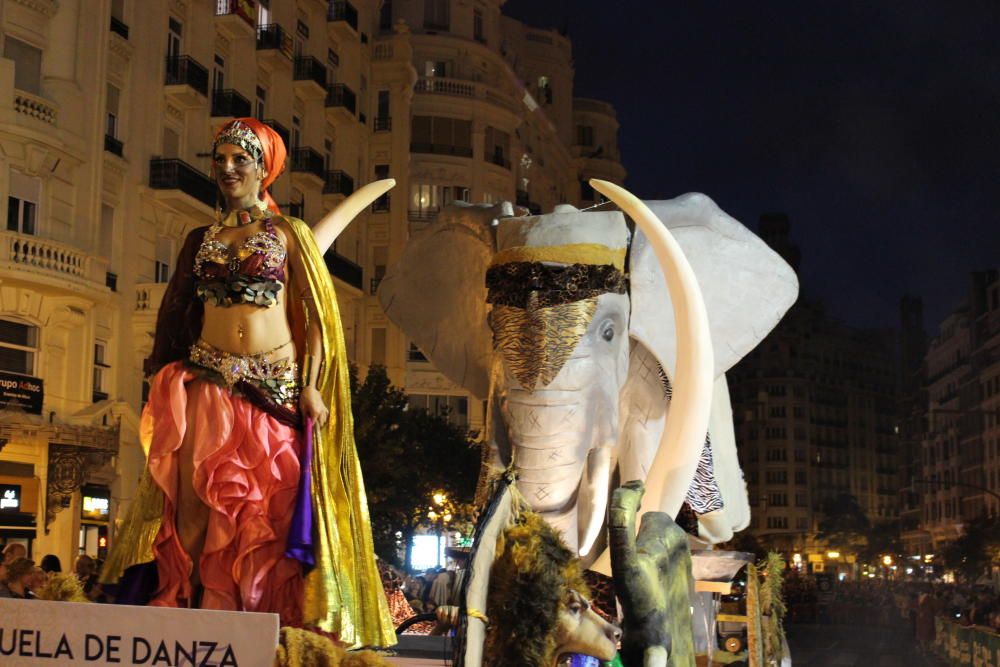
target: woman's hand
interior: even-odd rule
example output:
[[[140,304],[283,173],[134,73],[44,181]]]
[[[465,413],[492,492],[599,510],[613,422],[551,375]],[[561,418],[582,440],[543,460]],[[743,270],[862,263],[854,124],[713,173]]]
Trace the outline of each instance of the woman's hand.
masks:
[[[321,427],[325,425],[329,416],[329,411],[327,407],[324,403],[320,393],[315,387],[310,386],[303,389],[300,395],[299,402],[303,417],[307,419],[312,419],[315,425]]]

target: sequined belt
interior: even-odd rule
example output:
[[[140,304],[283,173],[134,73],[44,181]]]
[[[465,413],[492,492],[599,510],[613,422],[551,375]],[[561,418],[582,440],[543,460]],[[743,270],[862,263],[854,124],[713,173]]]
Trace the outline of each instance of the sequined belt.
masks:
[[[282,359],[273,361],[268,359],[271,354],[289,345],[291,341],[266,351],[249,354],[235,354],[219,349],[203,340],[200,340],[189,349],[189,359],[191,363],[218,373],[226,385],[231,389],[240,381],[248,382],[255,385],[266,392],[279,405],[294,406],[300,392],[298,364],[294,360]]]

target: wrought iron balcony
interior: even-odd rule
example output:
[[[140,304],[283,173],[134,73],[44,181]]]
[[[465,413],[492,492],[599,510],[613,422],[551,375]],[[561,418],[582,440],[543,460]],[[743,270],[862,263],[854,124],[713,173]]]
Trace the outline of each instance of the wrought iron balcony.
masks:
[[[122,21],[111,15],[110,20],[110,30],[127,40],[129,35],[129,27]]]
[[[252,105],[248,99],[235,90],[231,89],[223,89],[215,91],[212,97],[212,108],[211,115],[214,117],[247,117],[251,115]]]
[[[153,158],[150,162],[150,187],[154,189],[169,190],[174,189],[179,190],[210,207],[215,207],[217,187],[214,182],[195,168],[179,159],[165,159]]]
[[[363,270],[361,266],[341,255],[335,251],[328,251],[324,258],[328,269],[332,275],[336,277],[359,290],[363,290]]]
[[[282,138],[287,148],[290,142],[290,133],[287,127],[286,127],[274,119],[266,119],[261,121],[272,129]]]
[[[323,194],[341,194],[347,196],[353,193],[354,189],[354,182],[352,177],[340,170],[330,170],[326,172]]]
[[[326,176],[325,165],[323,156],[313,149],[309,147],[301,147],[293,149],[292,154],[292,172],[303,172],[312,174],[325,181]]]
[[[166,85],[183,85],[191,88],[205,97],[208,93],[208,72],[206,68],[189,56],[173,56],[166,59]]]
[[[123,156],[123,143],[116,138],[110,135],[105,135],[104,140],[104,150],[121,157]]]
[[[327,96],[325,104],[326,107],[342,107],[348,110],[353,115],[356,110],[356,96],[354,92],[344,84],[339,83],[327,86]]]
[[[471,147],[457,146],[450,145],[418,142],[412,142],[410,151],[414,153],[426,153],[444,155],[449,155],[459,157],[471,158],[473,154]]]
[[[326,88],[327,71],[325,66],[316,58],[311,56],[304,56],[296,58],[294,66],[294,79],[304,81],[312,81],[318,84],[322,88]]]
[[[345,0],[330,0],[328,4],[327,19],[328,22],[345,22],[353,29],[357,32],[358,26],[358,13],[356,8],[349,2]]]
[[[408,215],[410,221],[415,222],[428,222],[434,220],[437,216],[439,212],[439,207],[427,207],[429,208],[417,209],[410,209]]]
[[[390,116],[376,116],[373,121],[373,129],[377,132],[384,132],[391,131],[392,124],[392,120]]]
[[[292,58],[292,37],[286,33],[279,24],[265,24],[257,27],[257,35],[256,50],[275,50],[280,52],[289,58]]]

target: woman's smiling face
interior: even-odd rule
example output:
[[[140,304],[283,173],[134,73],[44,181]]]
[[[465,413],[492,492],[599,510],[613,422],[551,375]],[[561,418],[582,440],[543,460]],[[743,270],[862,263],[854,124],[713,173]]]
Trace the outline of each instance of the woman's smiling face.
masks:
[[[231,210],[234,206],[247,207],[255,202],[261,187],[261,180],[266,177],[266,170],[260,169],[253,156],[241,147],[233,144],[221,144],[215,148],[213,159],[213,169],[216,182],[227,204],[227,208]]]

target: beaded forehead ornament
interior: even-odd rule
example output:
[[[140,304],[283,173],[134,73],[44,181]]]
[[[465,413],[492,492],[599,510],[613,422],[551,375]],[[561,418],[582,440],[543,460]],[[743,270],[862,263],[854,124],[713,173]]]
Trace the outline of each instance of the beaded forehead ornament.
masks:
[[[260,140],[250,127],[239,121],[234,121],[217,136],[213,145],[213,152],[219,145],[226,144],[232,144],[240,147],[252,155],[255,160],[260,161],[263,154],[263,147]]]

